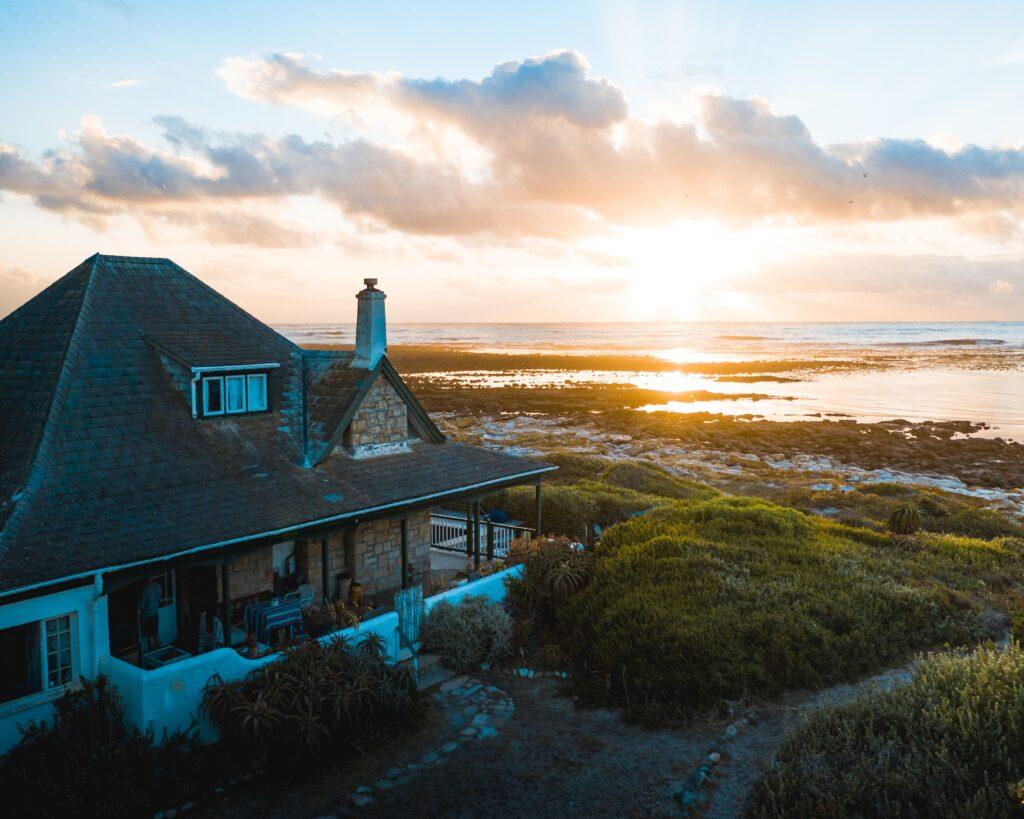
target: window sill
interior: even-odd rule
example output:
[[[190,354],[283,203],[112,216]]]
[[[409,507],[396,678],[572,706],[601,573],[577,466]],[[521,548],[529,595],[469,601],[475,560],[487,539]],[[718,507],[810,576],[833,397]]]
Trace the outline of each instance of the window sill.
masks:
[[[72,683],[42,692],[23,697],[0,704],[0,718],[9,716],[28,709],[47,704],[59,698],[65,693],[79,687],[80,683]]]

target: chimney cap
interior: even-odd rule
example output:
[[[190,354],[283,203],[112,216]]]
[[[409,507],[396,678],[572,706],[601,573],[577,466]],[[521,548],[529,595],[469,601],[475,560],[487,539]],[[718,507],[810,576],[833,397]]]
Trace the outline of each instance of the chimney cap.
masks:
[[[378,282],[378,278],[364,278],[364,283],[369,289],[373,289]]]

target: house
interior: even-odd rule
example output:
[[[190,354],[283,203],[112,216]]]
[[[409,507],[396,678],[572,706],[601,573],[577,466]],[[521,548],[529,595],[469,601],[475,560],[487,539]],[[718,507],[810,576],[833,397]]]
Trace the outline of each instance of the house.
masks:
[[[18,740],[17,724],[48,717],[54,699],[80,677],[106,672],[120,687],[130,718],[142,725],[185,724],[210,673],[243,673],[248,669],[235,647],[269,640],[276,626],[300,624],[296,600],[341,598],[357,582],[371,600],[426,576],[430,567],[430,507],[462,499],[474,506],[488,491],[519,484],[536,484],[539,515],[540,479],[552,466],[446,440],[387,359],[384,295],[370,278],[358,296],[355,352],[303,350],[167,259],[107,256],[96,254],[0,322],[0,752]],[[156,610],[156,637],[141,637],[139,599],[147,595]],[[174,719],[153,716],[177,698]],[[215,651],[203,654],[203,638],[212,632]]]

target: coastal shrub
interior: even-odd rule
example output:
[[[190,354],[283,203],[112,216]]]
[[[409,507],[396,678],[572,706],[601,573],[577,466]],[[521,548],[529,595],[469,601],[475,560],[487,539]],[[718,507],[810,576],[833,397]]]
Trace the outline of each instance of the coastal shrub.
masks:
[[[893,550],[884,535],[815,518],[758,499],[725,497],[703,502],[676,502],[609,529],[599,546],[592,580],[580,593],[567,599],[556,613],[563,647],[573,648],[578,691],[588,700],[621,704],[638,716],[658,719],[686,715],[724,700],[771,694],[790,688],[825,685],[902,661],[916,650],[945,643],[964,644],[982,638],[993,624],[982,615],[992,603],[1012,599],[1024,575],[1021,545],[1011,539],[984,541],[940,535],[922,536],[914,553]]]
[[[557,624],[560,607],[571,597],[580,592],[590,583],[593,576],[594,560],[591,553],[573,548],[566,540],[547,539],[523,556],[521,574],[508,582],[506,602],[518,626],[518,637],[521,644],[545,636],[545,632]]]
[[[1021,784],[1024,779],[1024,649],[1018,644],[1002,650],[986,646],[964,656],[937,655],[919,664],[910,682],[887,693],[871,692],[847,704],[819,711],[786,738],[767,772],[751,791],[744,815],[751,817],[909,817],[964,816],[1009,817],[1023,814]]]
[[[599,473],[599,482],[649,495],[674,499],[708,499],[720,495],[718,491],[704,484],[688,479],[679,477],[655,465],[642,461],[617,461],[611,463],[603,472]]]
[[[921,530],[987,539],[1003,536],[1024,536],[1024,524],[1018,519],[1000,510],[986,507],[984,500],[970,496],[933,489],[891,483],[859,484],[856,489],[846,491],[839,489],[816,491],[792,486],[773,500],[811,513],[826,510],[829,517],[842,522],[882,530],[887,528],[889,519],[895,509],[904,504],[912,504],[921,514]]]
[[[921,527],[921,513],[914,504],[901,504],[892,510],[887,521],[889,531],[896,535],[907,536],[915,534]]]
[[[569,485],[552,485],[544,488],[542,519],[543,534],[553,534],[581,540],[585,531],[590,531],[595,523],[604,528],[665,502],[665,499],[593,481],[584,481]],[[530,526],[534,524],[534,489],[530,487],[515,487],[489,497],[484,508],[503,508],[513,519],[526,520]]]
[[[569,451],[556,450],[543,453],[542,460],[558,467],[558,471],[544,479],[551,484],[572,484],[582,480],[592,479],[596,476],[601,475],[611,462],[609,458]]]
[[[423,647],[425,651],[438,653],[446,666],[460,672],[467,672],[479,668],[482,662],[494,663],[507,658],[511,652],[513,627],[511,618],[502,606],[482,596],[467,596],[454,606],[446,602],[441,602],[432,608],[424,623],[423,634]]]
[[[397,731],[418,705],[415,677],[409,668],[388,664],[380,636],[370,633],[356,644],[337,638],[322,644],[315,640],[303,641],[286,649],[280,660],[260,666],[241,681],[227,682],[215,675],[205,687],[202,707],[206,716],[218,727],[232,752],[257,764],[271,762],[281,768],[353,749],[364,741],[377,739]]]
[[[126,723],[120,697],[106,678],[102,676],[84,681],[55,701],[54,717],[51,722],[32,723],[22,728],[22,741],[0,759],[0,786],[5,810],[11,816],[112,816],[151,815],[155,810],[189,801],[215,786],[225,768],[217,758],[190,733],[173,733],[158,743],[152,733],[144,733]]]

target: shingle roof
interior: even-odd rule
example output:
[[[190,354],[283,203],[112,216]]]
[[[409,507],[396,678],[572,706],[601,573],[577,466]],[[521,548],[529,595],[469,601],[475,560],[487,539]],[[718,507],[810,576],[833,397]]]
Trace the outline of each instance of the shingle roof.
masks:
[[[309,449],[328,440],[357,399],[367,372],[350,368],[351,354],[303,351],[168,260],[95,255],[0,323],[0,592],[355,513],[543,470],[546,465],[464,445],[425,442],[414,445],[411,452],[363,460],[331,456],[314,468],[305,468]],[[271,413],[204,420],[193,420],[187,397],[168,368],[167,356],[189,366],[277,363],[271,378]]]

